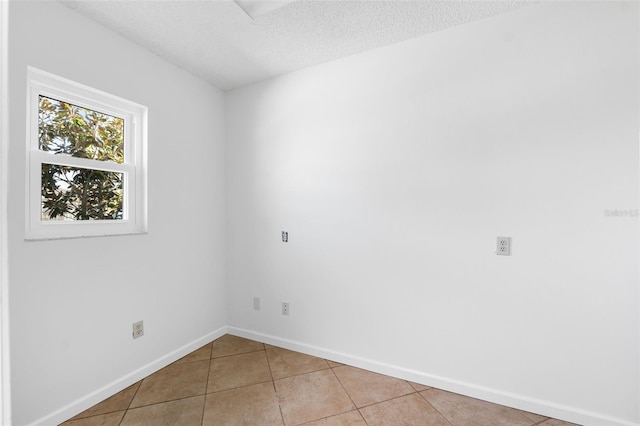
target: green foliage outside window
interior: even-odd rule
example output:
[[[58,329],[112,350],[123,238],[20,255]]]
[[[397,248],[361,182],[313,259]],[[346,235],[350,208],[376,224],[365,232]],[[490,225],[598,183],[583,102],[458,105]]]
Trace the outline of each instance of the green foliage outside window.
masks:
[[[124,120],[120,118],[46,97],[39,96],[39,150],[99,161],[109,161],[121,164],[124,160]],[[42,210],[42,220],[98,220],[123,219],[123,173],[43,163],[41,178]]]

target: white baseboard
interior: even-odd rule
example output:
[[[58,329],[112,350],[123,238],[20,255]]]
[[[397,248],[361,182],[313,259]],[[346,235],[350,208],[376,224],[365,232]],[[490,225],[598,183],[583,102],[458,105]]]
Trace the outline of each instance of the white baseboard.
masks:
[[[153,361],[126,375],[54,412],[39,419],[32,423],[31,426],[46,426],[57,425],[80,413],[98,403],[179,359],[206,344],[222,336],[227,333],[227,327],[224,326],[197,339]]]
[[[303,343],[249,330],[229,326],[226,333],[318,357],[421,384],[506,406],[586,426],[640,426],[640,424],[573,407],[480,386],[443,377],[388,364],[366,358],[359,357]]]

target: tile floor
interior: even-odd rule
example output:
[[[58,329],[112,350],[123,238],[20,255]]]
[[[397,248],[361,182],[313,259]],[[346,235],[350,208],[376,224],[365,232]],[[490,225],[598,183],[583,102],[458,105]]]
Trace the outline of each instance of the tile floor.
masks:
[[[67,421],[64,426],[112,426],[148,425],[152,426],[265,425],[373,425],[496,426],[567,426],[572,424],[432,388],[230,335],[225,335]]]

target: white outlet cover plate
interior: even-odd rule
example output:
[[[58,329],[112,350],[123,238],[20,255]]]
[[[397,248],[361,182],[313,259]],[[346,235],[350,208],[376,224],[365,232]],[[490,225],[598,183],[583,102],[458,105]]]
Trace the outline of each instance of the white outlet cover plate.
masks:
[[[504,237],[498,236],[500,237],[497,237],[496,250],[496,254],[498,255],[509,256],[511,255],[511,237]]]
[[[132,332],[134,340],[135,339],[141,337],[144,335],[144,328],[143,321],[138,321],[140,322],[133,323],[133,328]]]

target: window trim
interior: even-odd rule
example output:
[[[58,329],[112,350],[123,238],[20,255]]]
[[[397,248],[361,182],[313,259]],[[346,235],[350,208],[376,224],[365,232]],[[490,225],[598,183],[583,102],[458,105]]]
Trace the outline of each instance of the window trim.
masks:
[[[146,168],[147,146],[147,107],[29,66],[27,70],[27,92],[26,195],[25,240],[34,240],[147,233],[147,189]],[[48,97],[121,118],[125,120],[124,140],[124,160],[121,164],[57,154],[40,150],[38,136],[39,95]],[[41,185],[41,172],[43,163],[124,173],[123,219],[74,221],[41,221],[42,202]]]

